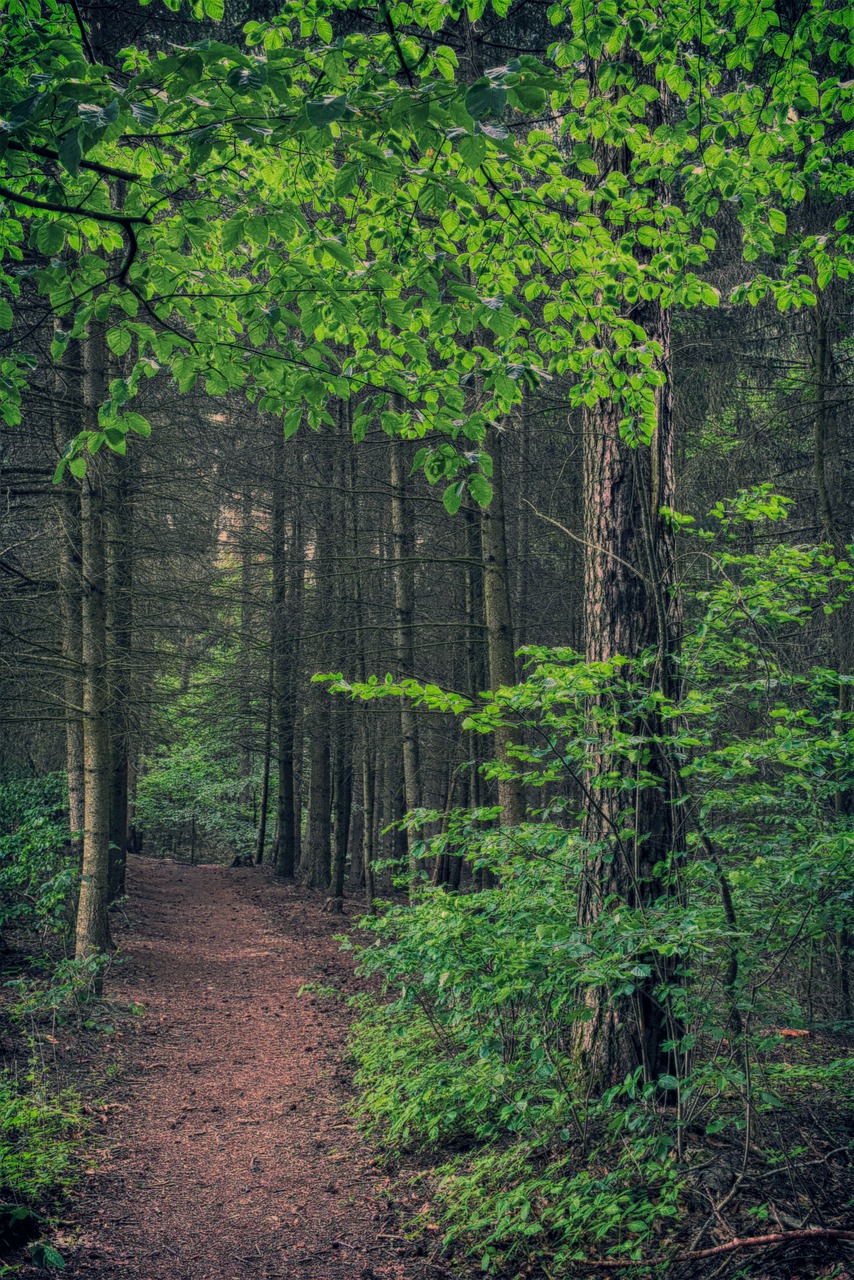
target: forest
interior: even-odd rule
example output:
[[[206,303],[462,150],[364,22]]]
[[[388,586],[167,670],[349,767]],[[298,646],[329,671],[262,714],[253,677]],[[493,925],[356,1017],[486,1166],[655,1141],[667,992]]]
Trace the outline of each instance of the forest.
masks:
[[[211,1280],[436,1278],[851,1280],[854,1255],[854,7],[839,0],[0,0],[0,1274]]]

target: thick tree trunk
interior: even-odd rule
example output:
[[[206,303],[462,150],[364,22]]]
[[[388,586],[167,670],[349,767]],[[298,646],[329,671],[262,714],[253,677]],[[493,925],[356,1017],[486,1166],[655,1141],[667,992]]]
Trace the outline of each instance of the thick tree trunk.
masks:
[[[76,926],[76,957],[82,959],[106,950],[111,944],[107,912],[109,879],[110,752],[105,591],[106,587],[104,491],[100,471],[102,459],[90,457],[81,495],[83,704],[84,716],[84,829],[81,883]],[[84,387],[87,424],[94,425],[104,394],[104,351],[102,327],[95,325],[84,343]]]
[[[501,431],[493,432],[490,448],[493,463],[493,500],[481,515],[481,537],[484,568],[483,585],[487,633],[490,688],[494,691],[516,685],[515,652],[511,609],[505,514]],[[514,778],[498,779],[499,803],[502,807],[501,825],[516,826],[524,820],[524,799],[521,786]],[[512,764],[512,748],[521,741],[519,730],[512,723],[497,728],[495,736],[496,753],[499,760]]]
[[[673,534],[658,513],[662,505],[673,505],[674,481],[668,315],[651,305],[635,318],[663,348],[666,382],[658,394],[658,425],[651,446],[631,448],[620,436],[621,407],[604,401],[584,414],[584,498],[586,658],[591,662],[605,662],[619,655],[634,660],[647,650],[657,651],[656,678],[664,694],[672,694],[679,639],[678,605],[674,593]],[[617,786],[589,790],[584,829],[588,852],[579,890],[578,917],[580,925],[594,931],[602,915],[620,901],[643,910],[670,890],[657,869],[675,849],[676,837],[670,763],[653,744],[647,768],[662,779],[658,785],[636,789],[630,777],[628,792]],[[609,1001],[606,991],[591,994],[592,1019],[581,1025],[578,1044],[586,1076],[599,1087],[622,1079],[640,1064],[647,1078],[656,1079],[666,1067],[662,1044],[668,1037],[667,1016],[656,987],[669,976],[660,969],[649,980],[638,980],[633,996]],[[591,753],[589,778],[596,779],[613,770],[627,772],[634,767],[610,753],[608,739],[601,734]],[[662,727],[648,716],[645,723],[626,719],[617,727],[651,740]]]
[[[397,678],[412,677],[414,673],[414,578],[413,571],[414,537],[411,509],[406,499],[407,481],[407,464],[403,441],[396,437],[391,443],[391,509],[393,586],[396,624],[395,638]],[[417,716],[409,698],[402,698],[400,704],[400,726],[405,806],[407,814],[421,808],[422,800]],[[417,837],[415,832],[407,830],[407,851],[411,881],[415,880],[418,869],[411,853]]]

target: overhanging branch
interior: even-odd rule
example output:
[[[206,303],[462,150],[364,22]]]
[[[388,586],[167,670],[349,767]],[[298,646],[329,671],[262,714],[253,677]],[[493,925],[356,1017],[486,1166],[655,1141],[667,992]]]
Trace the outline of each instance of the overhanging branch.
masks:
[[[89,160],[82,159],[78,162],[79,168],[94,172],[106,177],[119,179],[131,182],[141,180],[141,174]],[[59,160],[59,153],[53,149],[38,145],[27,145],[11,140],[7,144],[7,150],[14,151],[25,154],[32,154],[46,159]]]

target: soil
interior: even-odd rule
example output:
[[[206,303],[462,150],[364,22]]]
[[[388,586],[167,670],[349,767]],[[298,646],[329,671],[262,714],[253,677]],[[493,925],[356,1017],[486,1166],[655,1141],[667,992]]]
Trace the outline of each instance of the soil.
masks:
[[[345,1003],[316,991],[299,993],[306,984],[346,993],[357,989],[351,962],[335,937],[347,924],[322,912],[322,898],[273,881],[262,869],[228,869],[132,859],[129,868],[129,916],[114,918],[119,959],[109,976],[109,1000],[119,1009],[142,1005],[142,1014],[122,1020],[120,1063],[114,1067],[90,1173],[75,1193],[57,1243],[66,1257],[68,1276],[156,1280],[260,1280],[277,1276],[305,1280],[439,1280],[448,1272],[431,1254],[438,1239],[422,1196],[395,1193],[349,1117],[345,1038],[351,1015]],[[401,1224],[413,1218],[425,1224],[420,1243],[410,1243]]]

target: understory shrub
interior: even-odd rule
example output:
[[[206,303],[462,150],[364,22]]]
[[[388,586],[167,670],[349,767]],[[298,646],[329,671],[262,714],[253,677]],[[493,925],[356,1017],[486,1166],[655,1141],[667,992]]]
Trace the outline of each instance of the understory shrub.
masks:
[[[66,804],[66,781],[64,775],[56,773],[40,778],[14,779],[0,785],[0,929],[14,924],[34,932],[64,936],[72,930],[79,882],[79,871],[71,849]]]
[[[26,1082],[20,1082],[7,1070],[0,1073],[0,1198],[38,1206],[64,1189],[72,1182],[81,1121],[79,1098],[70,1090],[52,1094],[47,1083],[38,1071],[31,1071]]]
[[[487,773],[515,777],[528,789],[530,821],[509,830],[495,826],[495,809],[410,814],[425,868],[462,856],[485,891],[450,892],[424,878],[406,904],[385,904],[361,922],[368,937],[356,944],[361,972],[379,984],[382,995],[363,1006],[354,1037],[361,1122],[393,1150],[429,1152],[445,1240],[480,1256],[485,1271],[536,1263],[561,1268],[586,1257],[637,1258],[646,1251],[664,1253],[697,1185],[705,1145],[714,1140],[735,1154],[735,1168],[760,1149],[767,1172],[794,1162],[799,1148],[779,1121],[799,1104],[807,1069],[813,1094],[851,1130],[851,1053],[791,1063],[800,1033],[824,1031],[830,1045],[853,1029],[849,976],[854,932],[854,733],[849,674],[799,666],[799,632],[825,626],[852,593],[852,566],[827,547],[776,546],[756,555],[731,551],[731,528],[783,518],[786,504],[763,487],[715,510],[716,531],[701,530],[697,555],[712,566],[691,595],[679,679],[668,696],[653,675],[660,654],[590,663],[571,649],[528,648],[525,680],[475,701],[412,681],[334,682],[334,688],[365,699],[406,696],[435,713],[465,715],[464,727],[485,734],[512,725],[517,743]],[[632,856],[650,833],[636,829],[636,797],[650,786],[665,791],[674,810],[674,843],[651,873],[658,895],[610,892],[594,918],[578,920],[581,889],[590,866]],[[616,1018],[640,1031],[649,1005],[661,1010],[666,1068],[643,1063],[603,1088],[591,1069],[592,1030]],[[612,838],[605,847],[586,838],[585,814],[608,789],[620,797]],[[813,997],[815,968],[822,968],[823,1004]]]

